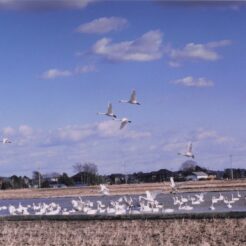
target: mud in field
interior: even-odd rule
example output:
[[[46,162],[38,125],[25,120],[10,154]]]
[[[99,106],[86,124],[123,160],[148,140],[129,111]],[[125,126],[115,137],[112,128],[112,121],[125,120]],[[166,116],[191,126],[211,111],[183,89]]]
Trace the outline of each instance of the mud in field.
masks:
[[[246,245],[246,219],[221,219],[191,220],[185,219],[183,220],[155,220],[115,221],[70,221],[66,222],[62,221],[28,221],[16,222],[6,221],[0,223],[0,245],[74,245],[86,245],[90,246],[95,245],[114,246],[129,245],[133,246],[146,245],[156,246],[163,245],[201,245],[205,246],[214,245],[226,245],[230,246],[237,245]]]

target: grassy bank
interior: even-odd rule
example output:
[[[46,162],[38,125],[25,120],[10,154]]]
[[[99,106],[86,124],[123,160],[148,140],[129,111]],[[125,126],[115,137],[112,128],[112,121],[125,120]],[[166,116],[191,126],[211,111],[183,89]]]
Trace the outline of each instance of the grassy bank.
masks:
[[[246,245],[246,219],[208,219],[200,220],[180,219],[178,220],[142,220],[90,221],[23,221],[19,222],[9,221],[4,221],[0,222],[0,245],[91,245],[111,245],[115,246],[120,245],[129,245],[133,246],[144,245],[201,245],[205,246],[212,245]]]

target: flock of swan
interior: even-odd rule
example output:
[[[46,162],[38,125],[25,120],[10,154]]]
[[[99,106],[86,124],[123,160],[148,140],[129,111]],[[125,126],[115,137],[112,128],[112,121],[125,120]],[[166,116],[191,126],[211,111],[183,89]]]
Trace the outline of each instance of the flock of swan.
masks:
[[[117,115],[115,113],[114,115],[112,103],[110,103],[109,102],[108,107],[106,112],[97,112],[98,115],[104,115],[113,118],[113,120],[119,121],[121,122],[120,129],[123,129],[127,124],[132,122],[132,121],[125,117],[121,118],[122,119],[117,119]],[[126,103],[134,105],[141,105],[137,99],[136,92],[136,90],[132,90],[131,95],[129,99],[130,100],[119,100],[119,103]],[[188,148],[188,150],[184,153],[178,153],[178,155],[181,155],[189,158],[193,158],[194,159],[195,157],[192,151],[192,143],[189,143]]]
[[[96,113],[99,115],[105,115],[113,118],[113,120],[119,121],[121,122],[120,129],[123,129],[127,124],[132,122],[132,121],[125,117],[124,117],[120,119],[116,119],[117,117],[113,112],[113,110],[112,103],[109,103],[107,110],[108,111],[103,113],[101,112]],[[119,100],[120,103],[128,103],[134,105],[140,105],[140,104],[137,99],[136,95],[136,91],[134,89],[132,92],[129,100]]]
[[[59,204],[54,202],[48,203],[43,202],[36,204],[35,203],[24,206],[20,203],[16,206],[12,205],[4,206],[0,206],[0,211],[6,211],[11,215],[56,215],[85,214],[89,215],[102,214],[116,215],[127,214],[156,213],[173,213],[179,211],[189,211],[202,204],[205,202],[204,193],[191,194],[185,195],[185,193],[177,193],[177,187],[172,177],[170,179],[170,186],[172,190],[172,195],[173,205],[169,207],[157,200],[157,196],[162,192],[157,191],[155,192],[146,191],[144,196],[133,197],[126,196],[120,197],[116,200],[110,200],[110,203],[105,204],[100,200],[95,201],[85,200],[80,197],[77,199],[72,199],[71,202],[72,207],[70,210],[67,208],[62,208]],[[211,210],[215,210],[219,205],[220,207],[224,204],[230,209],[232,208],[233,204],[245,199],[238,190],[236,193],[234,192],[227,196],[220,193],[217,197],[215,195],[205,200],[211,199],[209,204],[211,204],[208,209]],[[104,115],[121,122],[120,129],[123,129],[128,123],[132,122],[125,117],[118,120],[113,111],[112,103],[109,103],[107,111],[106,113],[98,112],[97,115]],[[137,99],[135,90],[133,90],[129,100],[119,100],[120,103],[127,103],[135,105],[140,105]],[[192,143],[190,143],[186,152],[177,154],[190,158],[195,158],[192,149]],[[103,184],[100,184],[100,193],[104,196],[110,196],[110,189]],[[4,138],[0,141],[4,144],[10,144],[11,142],[8,138]]]
[[[54,202],[48,203],[42,202],[36,204],[34,203],[24,206],[20,202],[18,206],[10,205],[0,207],[0,211],[6,210],[9,215],[81,215],[79,214],[88,215],[96,215],[100,214],[109,215],[140,214],[150,214],[157,213],[161,214],[170,213],[177,213],[180,211],[191,211],[199,207],[206,210],[211,210],[231,208],[238,202],[244,200],[244,206],[246,200],[244,196],[238,191],[223,193],[218,193],[212,197],[207,195],[207,193],[175,193],[171,195],[162,202],[159,201],[162,199],[157,199],[162,192],[160,191],[146,191],[145,195],[141,195],[132,197],[128,195],[111,199],[111,196],[106,199],[100,199],[92,201],[87,199],[84,197],[79,197],[70,201],[71,203],[70,209],[66,208],[62,208],[62,206]],[[100,185],[100,191],[104,198],[110,195],[110,190],[104,185]]]

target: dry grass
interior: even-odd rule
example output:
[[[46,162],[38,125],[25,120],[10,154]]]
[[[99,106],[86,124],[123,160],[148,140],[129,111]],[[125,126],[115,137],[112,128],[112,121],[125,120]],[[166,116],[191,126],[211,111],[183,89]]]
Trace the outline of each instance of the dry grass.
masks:
[[[75,188],[53,189],[26,189],[12,190],[0,191],[0,199],[23,198],[45,198],[49,197],[70,196],[88,196],[99,195],[99,186],[89,186],[91,187]],[[225,181],[215,180],[209,181],[200,181],[196,182],[192,181],[179,183],[179,187],[181,191],[201,191],[222,190],[226,190],[242,188],[246,189],[246,180],[229,180]],[[112,195],[133,194],[138,194],[143,193],[147,190],[161,190],[165,192],[170,192],[170,187],[169,182],[161,182],[163,183],[133,184],[111,185],[109,187]]]
[[[246,245],[246,219],[221,219],[199,220],[189,220],[159,220],[109,221],[25,221],[17,222],[5,221],[0,223],[0,245],[75,245],[86,245],[90,246],[95,245],[115,246],[120,245],[129,245],[133,246],[144,245],[148,246],[163,245],[201,245],[205,246],[214,245]]]

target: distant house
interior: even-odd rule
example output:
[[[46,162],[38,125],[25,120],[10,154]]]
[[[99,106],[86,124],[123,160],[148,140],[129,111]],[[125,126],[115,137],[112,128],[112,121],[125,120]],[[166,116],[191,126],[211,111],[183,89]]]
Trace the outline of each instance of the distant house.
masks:
[[[187,176],[186,175],[186,180],[190,180],[194,181],[199,180],[207,180],[208,178],[208,174],[207,174],[204,172],[192,172],[192,174]]]
[[[109,175],[110,183],[113,184],[121,184],[126,182],[126,175],[118,173],[117,174],[113,174]]]

